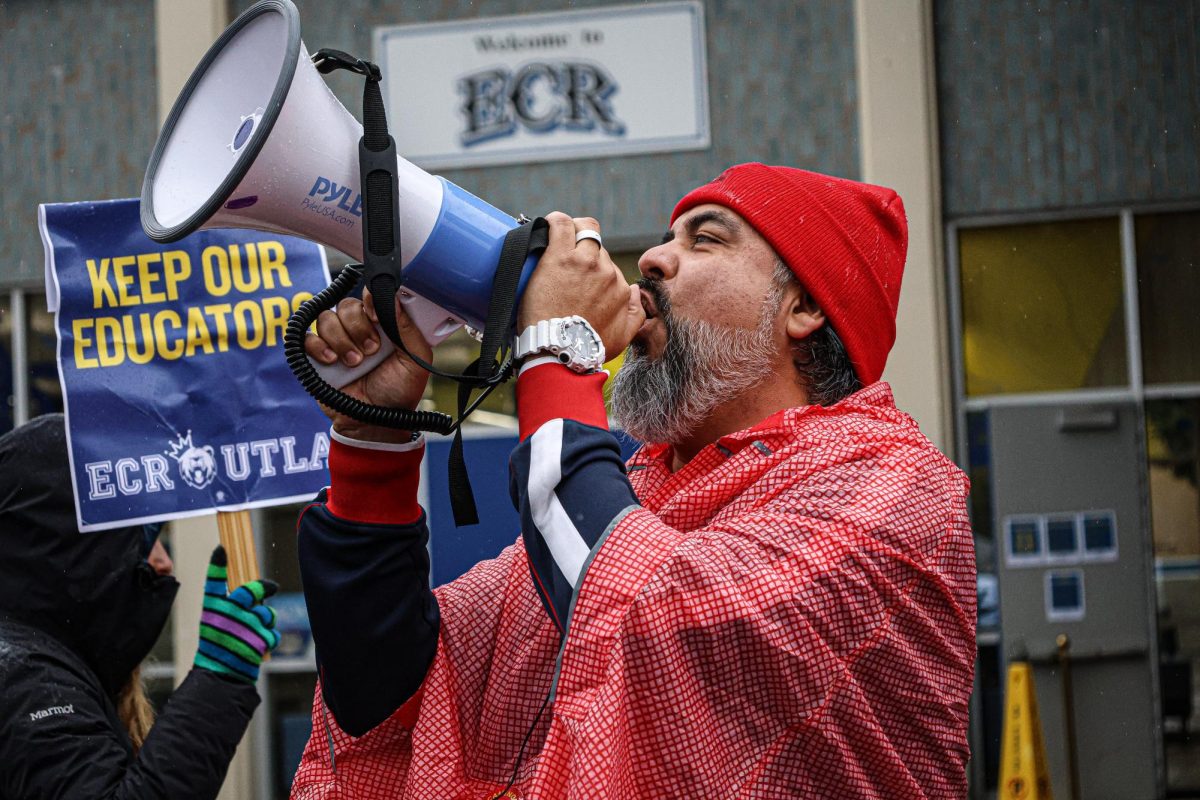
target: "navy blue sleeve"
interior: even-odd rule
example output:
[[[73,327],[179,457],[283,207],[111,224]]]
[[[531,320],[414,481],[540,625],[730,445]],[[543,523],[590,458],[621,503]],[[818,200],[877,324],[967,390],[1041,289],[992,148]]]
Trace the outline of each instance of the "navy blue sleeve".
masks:
[[[617,441],[608,430],[568,419],[552,419],[541,425],[513,451],[510,461],[510,493],[522,520],[522,535],[533,573],[534,583],[546,609],[564,636],[567,632],[572,601],[592,556],[607,535],[629,510],[640,505],[628,480]]]
[[[429,584],[428,530],[424,516],[409,525],[388,525],[351,522],[335,516],[324,506],[325,493],[301,513],[298,529],[300,570],[316,651],[319,675],[326,704],[342,730],[359,737],[388,718],[419,690],[436,652],[440,622],[438,606]]]

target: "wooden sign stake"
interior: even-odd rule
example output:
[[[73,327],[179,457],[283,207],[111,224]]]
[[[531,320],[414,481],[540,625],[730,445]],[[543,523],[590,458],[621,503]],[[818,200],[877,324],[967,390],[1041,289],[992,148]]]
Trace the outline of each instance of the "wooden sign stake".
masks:
[[[228,558],[228,586],[230,591],[247,582],[261,577],[254,541],[250,512],[245,510],[227,512],[223,511],[217,512],[217,519],[220,541],[224,547]]]

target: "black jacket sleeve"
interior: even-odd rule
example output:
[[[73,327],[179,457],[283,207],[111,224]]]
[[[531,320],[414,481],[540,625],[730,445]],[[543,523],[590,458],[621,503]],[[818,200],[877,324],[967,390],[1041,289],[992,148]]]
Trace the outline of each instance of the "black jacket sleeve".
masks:
[[[128,739],[95,678],[81,663],[40,652],[25,655],[19,668],[8,670],[0,723],[0,795],[7,800],[37,800],[53,798],[86,798],[98,800],[139,800],[178,798],[216,798],[231,759],[259,700],[255,688],[203,670],[193,670],[168,701],[138,755],[134,758]]]
[[[436,653],[440,622],[438,605],[429,585],[428,529],[424,517],[409,525],[389,525],[349,522],[334,515],[323,505],[324,495],[302,513],[298,528],[299,562],[324,699],[341,729],[358,737],[388,718],[419,689]]]

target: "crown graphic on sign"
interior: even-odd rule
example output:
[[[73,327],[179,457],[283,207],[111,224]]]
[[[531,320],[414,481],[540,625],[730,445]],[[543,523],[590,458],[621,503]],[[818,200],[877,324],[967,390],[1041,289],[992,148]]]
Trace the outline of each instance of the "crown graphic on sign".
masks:
[[[186,436],[179,436],[177,441],[169,442],[170,450],[164,452],[178,462],[186,453],[194,448],[191,429],[188,429]]]

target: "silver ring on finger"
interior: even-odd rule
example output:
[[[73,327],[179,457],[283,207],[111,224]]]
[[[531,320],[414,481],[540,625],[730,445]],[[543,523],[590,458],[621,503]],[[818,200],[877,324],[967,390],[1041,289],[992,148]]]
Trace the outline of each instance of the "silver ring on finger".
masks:
[[[576,244],[586,239],[594,240],[602,249],[603,245],[601,235],[596,231],[589,229],[584,229],[577,232],[575,238]]]

